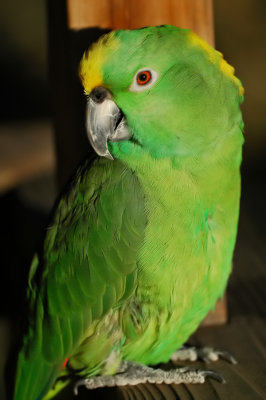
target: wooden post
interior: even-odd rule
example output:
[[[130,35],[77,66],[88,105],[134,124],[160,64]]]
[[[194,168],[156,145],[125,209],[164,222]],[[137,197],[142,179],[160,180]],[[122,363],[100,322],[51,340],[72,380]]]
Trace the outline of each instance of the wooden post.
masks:
[[[166,0],[162,1],[158,0],[99,0],[95,1],[83,0],[67,0],[68,12],[68,24],[70,29],[79,29],[97,26],[101,28],[122,29],[134,29],[151,25],[172,24],[183,28],[187,28],[192,30],[213,45],[214,41],[213,16],[212,0]]]
[[[213,45],[214,39],[212,0],[84,0],[48,0],[49,22],[51,80],[53,88],[54,111],[59,183],[61,187],[75,167],[90,150],[84,129],[84,114],[85,100],[77,76],[77,66],[84,50],[103,33],[110,29],[132,29],[152,25],[170,24],[190,29]],[[211,312],[203,323],[204,325],[224,323],[227,319],[226,303],[225,299],[218,302],[216,310]]]

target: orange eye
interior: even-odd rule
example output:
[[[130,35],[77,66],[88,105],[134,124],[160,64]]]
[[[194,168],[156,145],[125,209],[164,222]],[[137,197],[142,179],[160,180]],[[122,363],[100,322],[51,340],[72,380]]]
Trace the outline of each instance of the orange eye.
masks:
[[[151,72],[147,70],[148,71],[142,71],[138,73],[137,78],[137,83],[140,85],[144,85],[148,83],[151,79],[152,77]]]

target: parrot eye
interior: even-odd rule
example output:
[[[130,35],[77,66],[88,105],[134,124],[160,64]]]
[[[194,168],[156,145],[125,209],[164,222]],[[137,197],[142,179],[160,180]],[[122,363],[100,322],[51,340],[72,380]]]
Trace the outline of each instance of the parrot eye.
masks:
[[[140,85],[144,85],[148,83],[152,78],[151,72],[147,70],[148,71],[142,71],[138,73],[136,79],[137,79],[137,83]]]
[[[135,73],[132,83],[129,90],[134,92],[139,91],[143,91],[149,88],[156,82],[158,78],[158,74],[156,71],[149,69],[143,69],[143,68]]]

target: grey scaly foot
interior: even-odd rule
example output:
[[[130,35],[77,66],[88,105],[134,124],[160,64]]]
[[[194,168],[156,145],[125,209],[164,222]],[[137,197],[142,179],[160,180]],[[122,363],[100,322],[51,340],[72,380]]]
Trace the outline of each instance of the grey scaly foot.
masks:
[[[201,360],[207,363],[213,361],[217,361],[218,359],[222,359],[228,361],[229,363],[236,364],[237,362],[236,360],[229,352],[220,350],[216,350],[210,347],[205,347],[199,348],[191,346],[183,346],[171,356],[171,361],[187,361],[185,360],[194,361]]]
[[[84,386],[88,389],[94,389],[102,387],[107,387],[131,385],[135,385],[148,382],[155,384],[160,384],[164,383],[169,384],[178,384],[182,383],[191,384],[204,383],[207,377],[222,383],[225,382],[224,378],[219,374],[214,371],[208,370],[200,370],[192,369],[187,367],[168,370],[156,369],[132,362],[125,361],[122,362],[120,371],[115,375],[96,376],[79,380],[74,387],[74,393],[77,395],[80,386]]]

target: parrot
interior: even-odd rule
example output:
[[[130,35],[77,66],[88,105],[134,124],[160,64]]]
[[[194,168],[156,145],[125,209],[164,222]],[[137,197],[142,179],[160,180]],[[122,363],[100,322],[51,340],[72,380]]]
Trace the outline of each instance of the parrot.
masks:
[[[15,359],[11,400],[38,400],[52,398],[69,382],[75,383],[75,393],[84,385],[88,390],[99,387],[142,383],[203,383],[206,378],[220,379],[218,373],[184,367],[165,371],[155,366],[172,360],[184,359],[185,343],[224,292],[232,269],[232,260],[238,225],[241,180],[240,175],[244,126],[241,110],[244,94],[243,86],[222,54],[190,30],[168,25],[160,25],[131,30],[115,30],[103,35],[85,51],[79,66],[79,76],[87,99],[85,121],[88,140],[97,154],[92,162],[87,158],[78,168],[54,207],[42,244],[34,256],[29,273],[27,293],[28,308]]]

